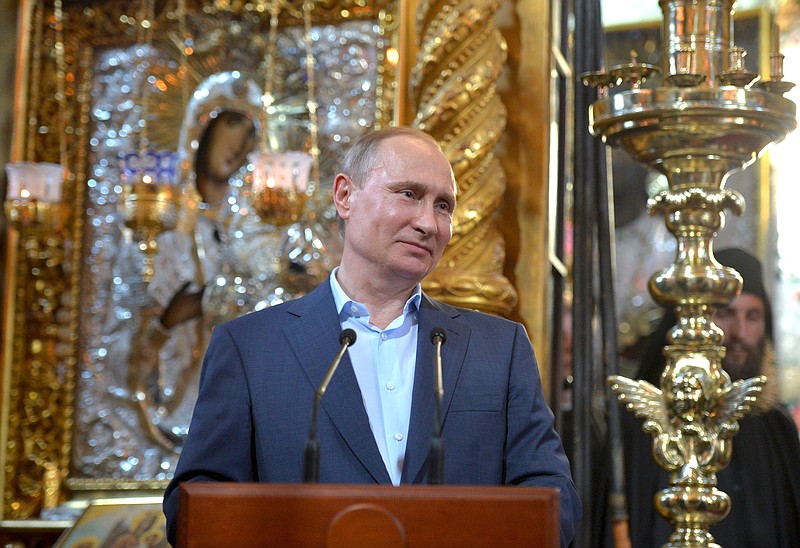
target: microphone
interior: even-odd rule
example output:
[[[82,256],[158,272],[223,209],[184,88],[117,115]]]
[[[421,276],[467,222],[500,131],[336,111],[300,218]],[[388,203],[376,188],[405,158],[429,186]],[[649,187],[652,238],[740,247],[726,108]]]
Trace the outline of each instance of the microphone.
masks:
[[[347,328],[342,331],[339,337],[341,348],[330,365],[327,372],[315,394],[313,405],[309,437],[306,443],[304,457],[304,483],[319,483],[319,478],[320,466],[319,462],[320,458],[319,443],[317,436],[317,424],[318,410],[321,399],[325,392],[329,383],[348,347],[356,342],[356,334],[353,329]]]
[[[436,351],[435,358],[435,390],[437,410],[432,441],[429,456],[429,470],[428,483],[432,485],[438,485],[443,484],[444,474],[444,443],[442,437],[442,417],[443,397],[444,393],[441,350],[442,346],[446,340],[446,333],[444,329],[440,327],[436,327],[431,330],[431,341],[435,346]]]

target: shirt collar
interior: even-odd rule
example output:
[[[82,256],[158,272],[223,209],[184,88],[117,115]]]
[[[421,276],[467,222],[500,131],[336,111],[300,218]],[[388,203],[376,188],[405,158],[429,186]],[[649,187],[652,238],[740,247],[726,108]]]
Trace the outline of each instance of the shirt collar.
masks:
[[[367,315],[368,313],[366,306],[350,298],[345,292],[339,283],[336,275],[339,269],[338,265],[332,272],[330,276],[330,281],[332,292],[338,315],[353,316],[353,305],[355,305],[355,309],[362,311],[360,315]],[[419,310],[421,299],[421,284],[417,284],[412,294],[406,302],[403,313],[405,315]]]

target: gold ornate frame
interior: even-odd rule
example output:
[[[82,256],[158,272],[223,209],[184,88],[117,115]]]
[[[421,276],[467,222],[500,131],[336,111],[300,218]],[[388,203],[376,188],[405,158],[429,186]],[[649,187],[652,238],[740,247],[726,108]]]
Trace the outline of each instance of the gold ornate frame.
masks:
[[[166,535],[166,523],[161,507],[162,497],[138,497],[132,498],[97,499],[92,501],[73,526],[62,534],[57,541],[53,548],[70,548],[76,546],[93,546],[112,545],[115,541],[120,543],[138,541],[152,546],[164,542]]]
[[[73,459],[80,407],[87,401],[82,385],[96,349],[88,347],[86,329],[92,314],[90,294],[96,290],[84,281],[96,263],[88,238],[94,219],[87,211],[98,206],[90,198],[86,182],[97,178],[97,146],[93,139],[98,58],[113,48],[131,51],[142,43],[138,22],[143,13],[140,4],[116,0],[63,0],[63,12],[57,18],[51,1],[33,0],[21,2],[18,70],[12,160],[64,163],[68,173],[64,189],[63,227],[50,227],[51,234],[13,234],[8,246],[3,339],[3,402],[0,438],[3,501],[2,514],[5,519],[27,519],[67,498],[108,491],[162,489],[168,479],[161,474],[130,475],[80,473]],[[166,92],[150,100],[144,115],[152,141],[162,148],[175,148],[182,110],[176,114],[169,101],[184,95],[185,82],[227,68],[257,70],[263,56],[270,15],[257,7],[264,2],[172,0],[154,2],[152,46],[173,52],[170,58],[151,67],[156,87],[163,86]],[[394,0],[315,2],[312,24],[342,28],[362,22],[374,35],[368,61],[375,64],[371,127],[387,126],[393,118],[395,81],[394,66],[384,55],[396,39],[397,7]],[[302,27],[302,3],[286,2],[280,20],[280,28]],[[180,44],[187,31],[194,34],[196,50],[190,58],[182,54]],[[97,414],[113,416],[119,410],[110,404]],[[63,37],[63,66],[59,66],[59,37]],[[320,142],[334,156],[336,147]],[[200,51],[201,37],[209,47]]]

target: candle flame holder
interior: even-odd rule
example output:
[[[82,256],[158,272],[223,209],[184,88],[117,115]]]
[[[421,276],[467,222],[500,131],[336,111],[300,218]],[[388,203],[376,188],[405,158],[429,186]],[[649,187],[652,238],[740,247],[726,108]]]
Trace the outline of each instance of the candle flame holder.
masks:
[[[8,195],[4,203],[4,210],[9,223],[20,234],[22,246],[33,273],[46,277],[46,269],[60,265],[63,260],[63,238],[62,231],[66,217],[66,209],[61,200],[61,192],[65,174],[64,168],[59,164],[39,162],[16,162],[5,165],[8,176]]]
[[[24,260],[28,273],[38,281],[32,285],[26,297],[29,304],[28,308],[33,317],[45,321],[58,306],[58,292],[53,289],[62,285],[60,266],[64,261],[63,230],[67,210],[62,203],[51,203],[38,200],[16,199],[7,199],[3,205],[9,223],[20,235],[20,250],[24,255]]]
[[[139,249],[144,253],[143,281],[148,284],[152,279],[154,272],[154,258],[158,250],[157,236],[163,232],[174,229],[177,223],[182,204],[181,191],[172,184],[159,184],[152,182],[146,176],[140,180],[123,184],[121,203],[125,226],[131,229],[134,240],[138,242]]]
[[[120,169],[123,181],[120,199],[120,210],[125,226],[131,230],[133,239],[144,255],[142,279],[146,283],[150,283],[154,274],[154,258],[158,251],[157,237],[163,232],[175,228],[184,203],[183,193],[176,183],[177,153],[170,151],[147,151],[125,151],[119,154]]]
[[[4,204],[5,213],[10,224],[21,233],[33,233],[38,234],[59,232],[63,228],[65,213],[65,209],[62,203],[52,203],[34,199],[18,199],[7,199]]]
[[[284,226],[297,221],[304,213],[309,197],[309,178],[313,160],[313,156],[301,152],[291,151],[282,153],[260,152],[251,154],[249,158],[253,165],[252,200],[253,206],[262,221],[278,226]]]

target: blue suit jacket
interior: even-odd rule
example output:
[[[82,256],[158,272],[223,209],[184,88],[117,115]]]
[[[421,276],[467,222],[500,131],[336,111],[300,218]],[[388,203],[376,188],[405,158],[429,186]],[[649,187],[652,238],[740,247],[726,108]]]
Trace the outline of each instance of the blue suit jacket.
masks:
[[[434,348],[428,333],[436,326],[446,329],[447,339],[442,351],[444,387],[443,432],[445,451],[444,480],[445,484],[551,486],[561,489],[561,533],[564,546],[571,540],[582,513],[560,440],[553,429],[553,417],[545,402],[533,350],[523,326],[507,320],[446,305],[423,296],[420,306],[418,348],[408,440],[401,482],[405,484],[426,482],[426,462],[435,419]],[[308,436],[313,397],[339,347],[340,326],[329,281],[305,297],[238,318],[215,329],[203,365],[199,395],[187,439],[174,476],[164,495],[169,539],[175,541],[180,481],[302,482],[304,446]],[[349,358],[346,354],[321,401],[318,426],[321,483],[391,483],[372,433]]]

